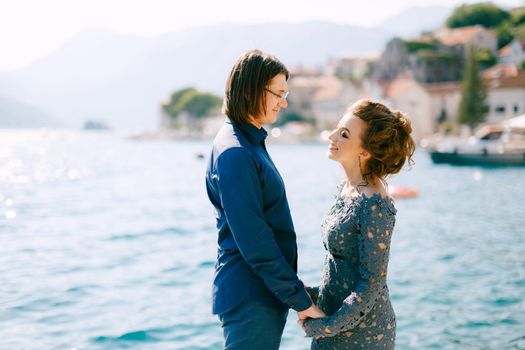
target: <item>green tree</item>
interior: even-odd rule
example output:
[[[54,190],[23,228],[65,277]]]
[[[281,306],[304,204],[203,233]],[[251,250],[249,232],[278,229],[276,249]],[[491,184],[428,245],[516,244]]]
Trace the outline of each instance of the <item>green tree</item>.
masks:
[[[479,49],[476,54],[476,59],[477,57],[478,62],[483,69],[486,68],[490,67],[496,64],[497,62],[497,58],[493,55],[491,51],[487,49]]]
[[[513,29],[513,33],[515,37],[516,38],[521,39],[519,40],[525,41],[525,24],[517,26]]]
[[[418,51],[423,50],[437,51],[438,47],[438,43],[435,41],[427,42],[429,41],[413,40],[406,40],[408,41],[404,41],[405,46],[407,50],[409,53],[413,53]]]
[[[498,26],[504,22],[510,19],[510,13],[489,2],[485,2],[483,3],[478,3],[469,5],[465,4],[460,6],[455,9],[451,16],[447,19],[446,24],[449,28],[455,28],[474,25],[481,25],[487,28],[493,28]]]
[[[180,101],[180,105],[181,111],[185,111],[191,116],[197,118],[201,118],[207,115],[213,109],[219,107],[222,103],[222,99],[212,94],[208,93],[201,93],[197,92],[184,95]]]
[[[498,39],[498,47],[499,49],[505,46],[513,40],[515,36],[514,29],[515,29],[511,22],[510,21],[506,21],[496,28],[495,29]]]
[[[170,99],[169,97],[168,102],[162,105],[163,110],[172,118],[176,118],[181,111],[180,105],[181,107],[180,101],[185,95],[189,94],[193,94],[197,93],[197,89],[190,87],[178,90],[171,94]]]
[[[525,6],[521,7],[515,8],[510,11],[511,19],[512,17],[512,22],[514,25],[518,25],[525,24]]]
[[[221,106],[222,99],[212,94],[200,92],[194,88],[190,87],[175,91],[170,97],[168,103],[164,104],[162,107],[165,112],[174,119],[182,112],[187,112],[191,117],[198,118],[205,116],[213,109]]]
[[[461,90],[461,99],[458,114],[458,122],[461,124],[465,124],[473,128],[485,121],[484,120],[489,108],[486,103],[487,93],[486,87],[479,72],[476,49],[471,47],[468,54],[464,77]]]

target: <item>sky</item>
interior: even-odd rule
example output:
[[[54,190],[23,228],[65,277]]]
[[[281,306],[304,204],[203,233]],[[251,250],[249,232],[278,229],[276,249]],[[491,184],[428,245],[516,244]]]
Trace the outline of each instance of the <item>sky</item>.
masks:
[[[325,20],[343,24],[372,27],[410,7],[421,6],[422,0],[367,0],[363,1],[337,0],[268,0],[256,2],[245,0],[75,0],[0,0],[0,71],[8,71],[23,67],[40,58],[44,57],[61,46],[78,32],[87,27],[104,27],[116,32],[144,36],[155,36],[163,33],[224,22],[263,23],[276,21],[298,23],[310,20]],[[438,5],[454,7],[466,2],[472,3],[479,1],[443,0],[425,0],[424,6]],[[525,0],[498,0],[493,3],[505,8],[525,5]]]

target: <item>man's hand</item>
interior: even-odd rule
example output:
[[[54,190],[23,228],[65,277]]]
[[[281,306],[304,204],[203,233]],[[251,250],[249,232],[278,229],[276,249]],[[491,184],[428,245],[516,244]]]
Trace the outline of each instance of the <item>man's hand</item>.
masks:
[[[312,304],[309,308],[303,311],[299,312],[298,313],[299,320],[303,320],[307,318],[317,318],[326,317],[325,313],[314,304]]]

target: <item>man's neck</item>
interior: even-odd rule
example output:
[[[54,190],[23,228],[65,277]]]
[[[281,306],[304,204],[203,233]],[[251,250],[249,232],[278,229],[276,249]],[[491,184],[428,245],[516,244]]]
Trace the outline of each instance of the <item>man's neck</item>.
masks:
[[[249,118],[249,123],[256,127],[257,129],[261,129],[262,128],[262,124],[259,123],[257,119],[250,115]]]

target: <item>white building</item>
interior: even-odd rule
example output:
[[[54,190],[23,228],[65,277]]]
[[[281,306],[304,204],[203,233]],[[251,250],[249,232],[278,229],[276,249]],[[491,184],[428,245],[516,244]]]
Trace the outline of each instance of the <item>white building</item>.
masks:
[[[487,122],[496,123],[504,119],[513,117],[525,113],[525,71],[519,70],[516,66],[508,65],[498,65],[484,72],[483,76],[487,82],[489,90],[488,98],[488,102],[490,110],[487,116]]]
[[[502,48],[498,52],[498,62],[502,64],[512,64],[517,66],[521,66],[521,65],[525,60],[525,42],[518,39],[514,39],[514,40]]]

